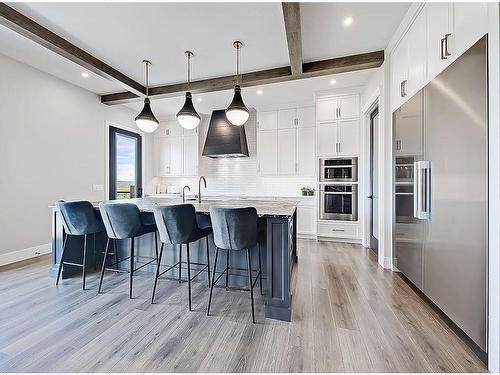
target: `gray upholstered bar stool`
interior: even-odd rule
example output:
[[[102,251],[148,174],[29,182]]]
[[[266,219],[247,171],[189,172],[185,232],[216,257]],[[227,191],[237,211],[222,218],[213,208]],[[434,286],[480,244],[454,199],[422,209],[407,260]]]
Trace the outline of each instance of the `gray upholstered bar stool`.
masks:
[[[262,295],[261,259],[258,227],[258,218],[256,209],[252,207],[244,208],[234,208],[210,207],[210,214],[214,236],[214,241],[217,248],[215,259],[207,311],[207,315],[209,315],[212,295],[214,286],[222,275],[226,274],[226,291],[228,282],[229,270],[234,269],[243,270],[235,267],[230,267],[229,262],[229,251],[236,251],[246,250],[248,278],[249,282],[249,289],[251,297],[252,317],[253,324],[255,323],[254,306],[253,289],[258,279],[260,282],[260,290]],[[226,250],[228,255],[225,270],[215,280],[215,276],[218,254],[220,249]],[[258,255],[259,267],[255,282],[252,278],[252,270],[250,249],[258,244]]]
[[[179,266],[179,283],[181,280],[182,258],[182,245],[186,244],[187,262],[187,272],[189,309],[191,312],[191,281],[194,279],[206,269],[208,276],[208,284],[210,285],[209,241],[209,236],[212,232],[212,228],[208,226],[201,228],[198,226],[195,208],[192,204],[178,204],[180,205],[160,206],[158,205],[153,207],[156,222],[160,236],[161,246],[155,279],[153,289],[151,302],[153,304],[158,278],[173,268]],[[164,244],[179,245],[179,261],[175,264],[160,272],[161,261],[164,249]],[[200,240],[205,237],[206,239],[206,252],[207,257],[206,264],[191,262],[190,257],[190,243]],[[204,266],[191,278],[191,265]]]
[[[82,289],[85,289],[86,275],[87,251],[87,237],[104,231],[104,227],[102,221],[96,212],[92,204],[87,201],[81,201],[67,202],[59,201],[55,203],[59,211],[66,234],[63,243],[63,248],[59,265],[56,285],[58,285],[64,263],[65,264],[82,267]],[[65,260],[66,252],[66,247],[68,236],[84,236],[83,247],[83,259],[81,264],[77,263],[69,262]]]
[[[100,203],[99,206],[100,211],[108,237],[107,243],[102,265],[98,290],[100,294],[105,269],[117,271],[118,263],[130,259],[129,272],[129,295],[132,299],[133,276],[134,272],[142,268],[155,261],[158,261],[157,238],[157,229],[156,224],[149,222],[147,216],[142,215],[139,209],[135,204],[129,203]],[[136,256],[135,251],[135,238],[148,233],[154,233],[155,239],[155,251],[156,257],[136,268],[134,264]],[[110,269],[106,268],[106,263],[109,253],[110,241],[114,241],[114,251],[117,252],[116,244],[116,240],[122,240],[125,239],[130,239],[130,256],[120,260],[116,260],[116,269]]]

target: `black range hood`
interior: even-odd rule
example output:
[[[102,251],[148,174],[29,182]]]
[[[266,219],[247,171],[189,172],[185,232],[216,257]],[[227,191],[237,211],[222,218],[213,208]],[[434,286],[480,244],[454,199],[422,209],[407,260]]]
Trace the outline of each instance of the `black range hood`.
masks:
[[[249,157],[245,130],[244,126],[236,126],[231,124],[226,117],[225,110],[214,110],[212,113],[202,155],[213,158]]]

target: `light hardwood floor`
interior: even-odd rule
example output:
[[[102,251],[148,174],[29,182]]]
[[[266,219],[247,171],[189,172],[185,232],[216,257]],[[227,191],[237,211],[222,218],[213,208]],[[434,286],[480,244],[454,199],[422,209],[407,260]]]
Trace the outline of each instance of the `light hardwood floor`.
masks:
[[[47,275],[48,258],[15,268],[0,268],[0,372],[483,372],[487,369],[476,356],[431,308],[396,274],[380,268],[370,251],[356,245],[299,240],[299,259],[293,281],[293,302],[292,323],[264,319],[261,296],[256,299],[258,324],[251,324],[249,292],[214,289],[212,316],[206,317],[208,289],[205,277],[195,284],[193,291],[193,313],[187,310],[187,285],[168,280],[160,280],[155,305],[150,304],[153,275],[138,272],[134,286],[135,299],[128,300],[126,274],[107,274],[101,295],[96,295],[97,274],[89,276],[88,290],[82,291],[80,277],[67,280],[57,287]]]

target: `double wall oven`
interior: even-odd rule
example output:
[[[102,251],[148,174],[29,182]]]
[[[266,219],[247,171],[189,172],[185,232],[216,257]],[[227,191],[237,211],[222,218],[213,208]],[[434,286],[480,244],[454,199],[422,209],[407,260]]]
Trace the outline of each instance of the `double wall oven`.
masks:
[[[320,158],[320,220],[327,220],[357,221],[358,205],[358,184],[357,186],[358,176],[357,168],[358,160],[355,156],[351,158]]]

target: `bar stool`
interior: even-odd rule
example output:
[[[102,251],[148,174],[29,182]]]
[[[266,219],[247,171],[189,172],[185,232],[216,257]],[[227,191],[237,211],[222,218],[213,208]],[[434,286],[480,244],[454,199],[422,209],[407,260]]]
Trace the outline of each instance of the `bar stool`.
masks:
[[[59,201],[55,203],[59,211],[66,234],[63,243],[63,248],[59,265],[56,285],[58,285],[63,267],[63,264],[82,267],[82,289],[85,291],[87,254],[87,239],[88,235],[94,235],[105,230],[102,221],[96,212],[92,204],[87,201],[81,201],[69,202]],[[83,247],[83,259],[81,264],[65,261],[67,240],[69,236],[84,236]]]
[[[157,238],[157,227],[151,220],[151,214],[147,215],[142,215],[139,209],[135,204],[129,203],[100,203],[99,208],[108,237],[106,248],[101,269],[100,280],[98,290],[99,294],[101,290],[105,270],[118,271],[118,263],[130,259],[129,272],[129,297],[132,298],[133,276],[134,272],[142,268],[155,261],[158,261]],[[155,239],[155,251],[156,257],[137,268],[134,268],[135,252],[135,238],[148,233],[154,233]],[[130,256],[120,260],[116,259],[116,269],[112,269],[106,268],[106,261],[109,254],[110,241],[114,241],[114,249],[116,254],[116,240],[130,239]]]
[[[179,265],[179,282],[181,281],[182,257],[182,245],[186,244],[187,260],[189,312],[191,309],[191,281],[193,280],[206,269],[208,276],[208,284],[210,285],[209,243],[209,236],[212,232],[211,226],[207,226],[200,228],[197,222],[197,218],[194,206],[191,204],[178,204],[180,205],[160,206],[154,206],[153,210],[158,229],[160,235],[161,245],[153,289],[151,303],[154,303],[155,292],[157,286],[158,278],[173,268]],[[164,244],[179,245],[179,261],[166,269],[160,273],[160,266],[164,248]],[[190,257],[190,243],[197,241],[205,237],[206,239],[207,264],[191,262]],[[191,264],[204,266],[191,278]]]
[[[245,270],[240,268],[230,267],[229,262],[229,251],[235,251],[246,250],[248,278],[251,298],[252,316],[253,323],[255,323],[253,289],[258,279],[260,282],[260,291],[262,295],[261,259],[258,225],[258,218],[256,209],[252,207],[242,208],[232,208],[210,207],[210,215],[212,222],[214,237],[216,248],[217,246],[207,311],[207,315],[209,315],[213,289],[215,285],[222,275],[226,274],[226,291],[228,286],[229,269]],[[254,282],[252,279],[252,270],[250,249],[256,245],[258,246],[259,269]],[[226,269],[215,279],[218,255],[220,248],[227,251]]]

